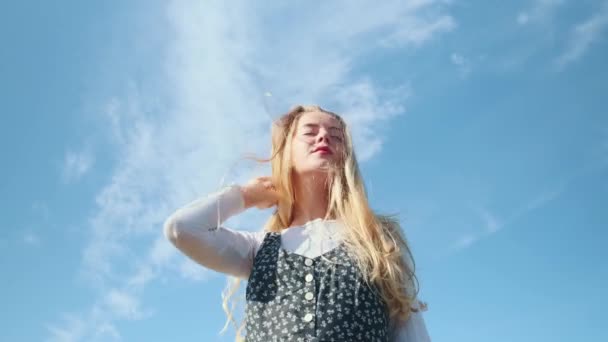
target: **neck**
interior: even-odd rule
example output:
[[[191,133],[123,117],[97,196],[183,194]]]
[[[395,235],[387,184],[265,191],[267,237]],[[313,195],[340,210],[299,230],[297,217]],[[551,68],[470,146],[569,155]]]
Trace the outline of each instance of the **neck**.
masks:
[[[318,218],[324,218],[327,212],[328,198],[327,194],[328,190],[325,175],[312,175],[306,176],[298,175],[294,181],[294,189],[296,198],[291,226],[299,226]]]

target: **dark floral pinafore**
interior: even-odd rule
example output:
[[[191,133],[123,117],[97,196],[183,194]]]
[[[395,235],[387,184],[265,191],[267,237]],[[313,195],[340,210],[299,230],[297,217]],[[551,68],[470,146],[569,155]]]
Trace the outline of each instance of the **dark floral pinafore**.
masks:
[[[246,341],[251,342],[289,341],[300,342],[345,341],[388,342],[389,330],[389,319],[386,305],[377,292],[367,286],[358,269],[348,254],[343,244],[315,258],[311,258],[288,252],[281,247],[281,234],[277,232],[267,232],[255,258],[253,268],[248,281],[246,291]]]

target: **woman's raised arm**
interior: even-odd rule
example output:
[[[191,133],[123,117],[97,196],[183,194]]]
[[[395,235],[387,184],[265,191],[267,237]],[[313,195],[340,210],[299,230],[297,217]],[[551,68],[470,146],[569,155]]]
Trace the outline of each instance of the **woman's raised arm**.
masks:
[[[231,229],[220,225],[227,219],[242,212],[246,209],[242,191],[240,186],[234,184],[196,200],[177,210],[164,221],[164,234],[171,243],[182,252],[196,262],[205,267],[219,272],[247,279],[251,271],[254,257],[263,239],[265,232],[251,232]]]

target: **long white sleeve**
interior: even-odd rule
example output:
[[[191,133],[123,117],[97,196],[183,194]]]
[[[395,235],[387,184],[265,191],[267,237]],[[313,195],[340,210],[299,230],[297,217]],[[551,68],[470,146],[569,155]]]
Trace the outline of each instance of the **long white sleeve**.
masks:
[[[404,322],[400,322],[397,324],[393,342],[431,342],[431,340],[426,326],[422,312],[426,310],[422,308],[421,303],[417,301],[418,307],[421,310],[417,312],[412,312],[408,320]]]
[[[196,200],[177,210],[166,219],[163,227],[166,238],[179,250],[196,262],[207,268],[223,273],[246,279],[248,278],[252,268],[254,257],[264,237],[264,231],[252,232],[231,229],[220,225],[230,217],[239,214],[245,210],[241,191],[238,185],[231,185],[207,196]]]

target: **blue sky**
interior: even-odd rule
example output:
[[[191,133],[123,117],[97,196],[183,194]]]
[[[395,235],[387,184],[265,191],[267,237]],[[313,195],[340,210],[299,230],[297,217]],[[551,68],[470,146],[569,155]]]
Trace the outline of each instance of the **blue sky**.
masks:
[[[294,103],[316,103],[342,114],[351,126],[372,205],[378,212],[398,214],[415,255],[422,296],[430,305],[424,316],[433,341],[607,341],[603,323],[608,302],[608,269],[605,265],[608,215],[608,123],[606,95],[608,48],[608,1],[535,0],[500,2],[446,0],[301,2],[260,6],[248,2],[146,1],[85,3],[76,1],[5,4],[0,23],[0,87],[3,106],[1,192],[4,223],[0,236],[2,341],[230,341],[234,332],[218,335],[225,321],[220,295],[227,278],[198,266],[176,251],[162,236],[162,222],[173,210],[230,182],[243,182],[268,170],[237,160],[245,152],[265,156],[269,148],[269,119]],[[269,212],[251,210],[225,223],[236,229],[258,230]]]

